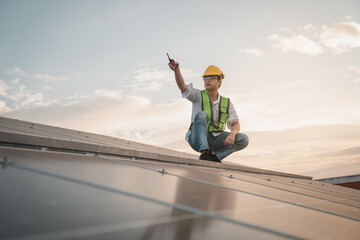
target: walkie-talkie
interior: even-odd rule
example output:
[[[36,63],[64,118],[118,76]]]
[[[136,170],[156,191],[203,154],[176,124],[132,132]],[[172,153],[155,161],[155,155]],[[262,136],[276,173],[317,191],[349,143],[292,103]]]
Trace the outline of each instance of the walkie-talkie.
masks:
[[[169,54],[167,53],[168,58],[170,63],[170,65],[174,67],[175,65],[175,61],[169,57]]]

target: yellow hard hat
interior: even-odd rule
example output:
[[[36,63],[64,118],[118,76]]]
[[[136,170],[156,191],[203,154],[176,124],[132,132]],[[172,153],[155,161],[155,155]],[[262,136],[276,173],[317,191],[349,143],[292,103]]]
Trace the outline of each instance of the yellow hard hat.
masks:
[[[218,67],[214,65],[210,65],[205,71],[202,77],[214,75],[217,75],[221,77],[221,79],[225,79],[223,78],[225,77],[222,71]]]

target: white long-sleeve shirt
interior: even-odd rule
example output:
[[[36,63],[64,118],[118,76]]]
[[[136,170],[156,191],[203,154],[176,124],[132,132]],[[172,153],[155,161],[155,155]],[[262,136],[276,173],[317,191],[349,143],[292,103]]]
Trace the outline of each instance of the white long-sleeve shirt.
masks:
[[[191,83],[187,85],[188,87],[187,91],[183,92],[182,93],[183,98],[185,98],[192,102],[192,111],[191,122],[193,122],[197,113],[200,111],[202,111],[202,107],[201,92],[199,89],[193,88],[193,84]],[[233,122],[239,121],[236,111],[231,101],[230,100],[229,113],[228,119],[226,124],[229,130],[231,130],[231,126]],[[218,125],[219,108],[220,96],[219,94],[218,97],[216,101],[212,103],[213,115],[213,120],[214,124]],[[186,134],[185,138],[188,142],[188,138],[191,131],[189,130]],[[211,133],[215,136],[219,135],[221,133]]]

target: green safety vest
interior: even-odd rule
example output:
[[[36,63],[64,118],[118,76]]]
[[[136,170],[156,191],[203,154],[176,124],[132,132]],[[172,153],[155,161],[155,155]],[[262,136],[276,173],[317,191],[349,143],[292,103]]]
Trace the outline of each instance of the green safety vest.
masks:
[[[213,111],[212,106],[209,95],[208,94],[206,90],[202,90],[201,92],[202,106],[202,110],[206,112],[208,116],[208,132],[222,132],[225,130],[226,122],[228,118],[229,114],[230,99],[226,97],[220,96],[219,111],[218,126],[216,126],[213,120]]]

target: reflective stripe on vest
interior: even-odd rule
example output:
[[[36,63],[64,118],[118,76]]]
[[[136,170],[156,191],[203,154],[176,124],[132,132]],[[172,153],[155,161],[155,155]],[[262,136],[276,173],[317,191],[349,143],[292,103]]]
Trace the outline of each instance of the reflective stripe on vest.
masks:
[[[216,126],[213,120],[213,110],[209,95],[208,94],[206,90],[202,90],[201,92],[202,104],[202,110],[206,112],[208,116],[208,132],[223,132],[225,129],[227,118],[228,120],[230,102],[229,98],[220,96],[219,111],[218,122],[218,126]]]

